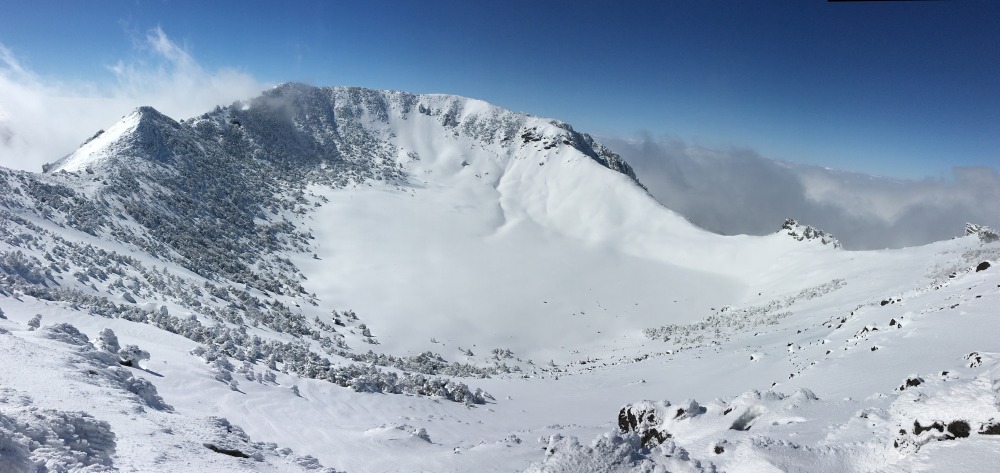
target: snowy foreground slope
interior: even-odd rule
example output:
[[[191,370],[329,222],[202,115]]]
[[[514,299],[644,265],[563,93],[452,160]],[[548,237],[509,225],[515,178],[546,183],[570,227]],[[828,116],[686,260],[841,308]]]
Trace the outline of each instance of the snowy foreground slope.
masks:
[[[703,231],[651,199],[619,156],[569,126],[458,97],[285,84],[254,99],[178,122],[148,107],[139,108],[40,174],[0,171],[0,472],[73,471],[456,471],[996,471],[1000,466],[1000,242],[992,230],[971,225],[962,237],[921,247],[875,252],[842,252],[831,237],[789,220],[768,237],[723,237]]]

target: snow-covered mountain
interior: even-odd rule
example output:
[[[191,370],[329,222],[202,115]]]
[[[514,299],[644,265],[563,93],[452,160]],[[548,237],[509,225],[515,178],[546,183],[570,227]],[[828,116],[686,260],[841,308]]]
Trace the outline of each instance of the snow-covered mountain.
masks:
[[[1000,377],[997,363],[1000,244],[994,230],[972,225],[964,237],[920,247],[876,252],[844,252],[832,236],[789,219],[768,237],[720,236],[701,230],[650,197],[627,162],[570,125],[452,96],[284,84],[254,98],[180,122],[142,106],[39,174],[0,170],[0,471],[702,471],[903,471],[946,469],[989,472],[1000,460]]]

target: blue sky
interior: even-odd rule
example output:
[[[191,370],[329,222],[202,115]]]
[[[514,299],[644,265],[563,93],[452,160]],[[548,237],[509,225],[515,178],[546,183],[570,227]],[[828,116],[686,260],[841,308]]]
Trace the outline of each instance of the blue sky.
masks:
[[[994,166],[1000,161],[1000,1],[827,2],[819,0],[754,1],[722,0],[637,2],[411,1],[284,1],[42,1],[5,3],[0,20],[0,42],[37,83],[79,85],[72,89],[102,96],[122,88],[121,66],[151,74],[172,66],[149,38],[156,27],[208,78],[225,68],[264,85],[296,80],[316,85],[354,85],[429,93],[450,93],[483,99],[508,108],[565,120],[581,130],[604,136],[674,138],[699,146],[749,148],[771,158],[907,178],[944,176],[954,166]]]

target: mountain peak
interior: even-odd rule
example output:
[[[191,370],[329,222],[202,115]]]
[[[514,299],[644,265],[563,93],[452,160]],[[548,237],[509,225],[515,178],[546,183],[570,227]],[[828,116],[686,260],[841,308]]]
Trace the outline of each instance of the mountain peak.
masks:
[[[145,160],[166,161],[171,153],[170,148],[166,143],[168,136],[183,132],[179,123],[150,106],[140,106],[125,116],[118,122],[106,130],[99,131],[74,152],[54,163],[43,166],[43,172],[50,173],[61,171],[74,172],[83,170],[90,171],[106,167],[112,162],[132,158],[140,158]]]
[[[136,108],[127,116],[136,115],[141,119],[154,120],[161,119],[172,120],[168,117],[157,110],[153,106],[144,105]]]

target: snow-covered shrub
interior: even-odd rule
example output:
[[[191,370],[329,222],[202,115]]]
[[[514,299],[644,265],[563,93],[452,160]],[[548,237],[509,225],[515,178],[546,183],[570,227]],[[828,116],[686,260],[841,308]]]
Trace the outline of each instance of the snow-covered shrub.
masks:
[[[229,384],[234,380],[232,374],[234,367],[231,362],[224,356],[215,359],[210,365],[215,373],[215,379],[221,382]]]
[[[582,446],[576,437],[567,437],[557,434],[549,437],[545,451],[545,459],[541,462],[533,464],[525,471],[535,473],[546,473],[594,471],[611,472],[657,472],[662,471],[691,473],[696,472],[701,473],[717,471],[712,464],[703,465],[701,461],[691,459],[687,451],[669,440],[660,445],[650,448],[644,448],[639,437],[635,432],[624,433],[610,432],[596,438],[589,447]]]
[[[108,370],[112,375],[119,382],[121,387],[127,391],[134,394],[146,405],[154,409],[167,411],[171,411],[174,409],[165,402],[159,394],[155,386],[147,380],[143,378],[133,376],[132,372],[124,368],[118,367],[109,367]]]
[[[121,364],[125,366],[137,366],[140,361],[146,360],[150,359],[150,355],[147,351],[142,350],[136,345],[131,344],[123,347],[117,352]]]
[[[43,317],[39,314],[37,314],[30,319],[28,323],[29,330],[34,330],[39,328],[41,323],[41,318]]]
[[[9,473],[63,472],[76,471],[98,472],[115,471],[113,460],[116,446],[115,435],[107,422],[98,420],[83,412],[74,412],[33,409],[29,411],[0,413],[0,472]]]
[[[310,455],[306,455],[301,457],[297,457],[292,460],[293,463],[301,467],[306,470],[318,470],[323,469],[322,464],[314,457]]]
[[[276,383],[276,376],[274,372],[269,369],[261,376],[262,382],[269,383]]]
[[[44,330],[44,335],[48,338],[61,341],[68,344],[80,346],[89,345],[89,338],[72,325],[67,323],[61,323],[50,326],[46,326]]]
[[[513,358],[514,356],[513,352],[509,349],[503,348],[495,348],[490,352],[496,360],[509,359]]]
[[[235,371],[238,373],[243,375],[246,380],[250,381],[254,381],[257,379],[257,375],[254,370],[252,364],[248,361],[243,361],[239,368]]]
[[[111,353],[116,354],[121,350],[118,339],[113,330],[105,327],[99,334],[95,342],[97,348]]]
[[[165,403],[158,393],[155,386],[144,378],[134,376],[133,372],[120,366],[121,358],[116,354],[94,348],[86,338],[71,325],[67,324],[58,324],[44,329],[49,338],[58,339],[68,343],[78,345],[81,349],[75,354],[90,367],[85,370],[84,380],[89,383],[105,386],[110,386],[135,395],[139,402],[154,409],[160,410],[171,411],[172,407]]]
[[[51,275],[45,268],[41,261],[33,256],[26,255],[19,250],[16,251],[0,253],[0,272],[12,277],[14,280],[29,284],[46,286],[46,279],[51,279]]]
[[[413,431],[412,435],[414,438],[418,438],[427,442],[431,444],[431,439],[428,433],[425,428],[421,427]]]

